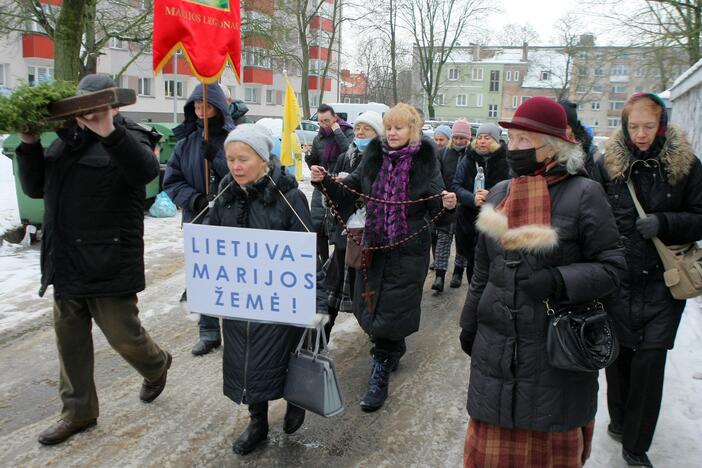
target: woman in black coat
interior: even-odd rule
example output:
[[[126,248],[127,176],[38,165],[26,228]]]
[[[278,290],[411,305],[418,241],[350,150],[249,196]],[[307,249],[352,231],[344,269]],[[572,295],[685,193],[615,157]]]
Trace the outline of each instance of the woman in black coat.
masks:
[[[674,300],[665,284],[663,276],[664,268],[650,238],[657,237],[666,245],[680,245],[702,239],[702,167],[681,130],[668,125],[665,107],[658,97],[652,94],[633,95],[625,105],[622,114],[622,128],[607,141],[604,156],[596,161],[595,178],[602,183],[606,191],[625,245],[628,268],[616,306],[612,307],[622,347],[619,357],[607,370],[608,406],[611,420],[608,431],[613,438],[622,442],[624,459],[650,467],[646,453],[651,444],[661,403],[667,349],[672,349],[685,301]],[[640,220],[627,187],[627,179],[632,181],[639,201],[648,216]]]
[[[466,277],[469,282],[472,276],[475,257],[475,247],[476,241],[475,222],[481,206],[484,202],[490,190],[498,183],[509,178],[509,169],[506,158],[506,145],[500,142],[501,129],[496,125],[491,123],[485,123],[480,126],[466,156],[460,163],[452,180],[451,189],[456,193],[459,205],[456,211],[456,255],[457,263],[461,258],[466,272]],[[482,168],[485,177],[483,190],[475,190],[475,180],[478,172],[478,168]],[[452,284],[455,280],[460,284],[463,269],[459,277],[452,279]]]
[[[353,298],[353,311],[360,325],[374,342],[372,368],[367,392],[360,404],[364,411],[375,411],[382,406],[388,395],[389,372],[396,367],[399,359],[406,349],[405,338],[419,329],[422,292],[429,264],[430,235],[426,229],[408,242],[403,241],[426,226],[429,221],[442,207],[453,209],[455,205],[455,195],[444,191],[433,143],[421,139],[421,119],[414,107],[399,103],[384,115],[385,138],[371,141],[359,167],[350,175],[343,179],[343,183],[356,191],[372,196],[376,199],[394,202],[417,200],[438,195],[442,197],[411,204],[389,204],[367,201],[367,216],[363,239],[364,245],[371,247],[385,246],[397,242],[402,244],[394,248],[373,251],[366,270],[357,270]],[[320,166],[312,166],[312,183],[320,184],[334,203],[344,202],[346,193]]]
[[[467,407],[470,417],[464,452],[465,467],[500,466],[557,466],[580,467],[589,454],[597,404],[598,372],[572,372],[552,367],[547,359],[546,336],[550,321],[544,300],[557,309],[601,299],[616,290],[625,262],[615,222],[604,192],[599,184],[582,175],[583,154],[580,146],[567,139],[565,113],[556,101],[536,96],[520,106],[511,122],[500,122],[509,132],[508,160],[515,177],[497,184],[490,192],[477,220],[479,234],[473,278],[461,318],[461,347],[472,357]]]
[[[282,171],[278,161],[269,157],[274,142],[265,128],[252,124],[242,124],[229,134],[224,144],[230,174],[223,179],[220,185],[222,192],[209,216],[207,224],[225,226],[286,231],[306,231],[311,224],[309,208],[306,197],[298,188],[294,177]],[[248,404],[251,420],[247,428],[233,445],[233,451],[242,455],[251,452],[268,434],[268,401],[282,398],[289,357],[301,337],[302,329],[294,326],[223,319],[224,352],[223,363],[224,394],[235,402]],[[288,403],[284,421],[284,432],[291,434],[303,424],[305,411]],[[317,313],[326,314],[326,303],[323,289],[318,286]]]

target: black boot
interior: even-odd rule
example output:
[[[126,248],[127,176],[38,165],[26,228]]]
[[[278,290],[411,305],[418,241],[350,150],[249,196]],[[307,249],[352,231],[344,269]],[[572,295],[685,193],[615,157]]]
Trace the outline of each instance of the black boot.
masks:
[[[386,400],[388,395],[390,363],[387,356],[379,353],[374,357],[366,394],[360,403],[362,410],[366,412],[372,412],[381,408]]]
[[[298,430],[302,425],[304,421],[305,417],[305,410],[288,402],[287,403],[286,412],[284,418],[284,424],[283,429],[286,434],[292,434]]]
[[[640,454],[634,453],[622,448],[622,455],[624,459],[629,466],[638,466],[643,467],[654,468],[650,460],[645,452]]]
[[[444,290],[444,282],[445,270],[436,270],[435,275],[436,273],[436,277],[433,284],[432,283],[431,289],[436,291],[441,292]]]
[[[456,288],[460,287],[462,281],[462,277],[464,272],[464,268],[460,267],[454,267],[454,269],[451,280],[450,285],[451,288]]]
[[[232,450],[239,455],[246,455],[255,449],[259,444],[267,439],[268,431],[268,421],[267,417],[268,407],[268,402],[249,404],[249,411],[251,420],[245,431],[241,434],[232,446]]]

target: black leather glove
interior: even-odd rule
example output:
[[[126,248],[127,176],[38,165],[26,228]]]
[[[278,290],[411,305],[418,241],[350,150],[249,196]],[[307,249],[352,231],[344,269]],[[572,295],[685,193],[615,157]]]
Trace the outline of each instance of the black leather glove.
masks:
[[[464,353],[470,356],[472,351],[473,339],[467,331],[462,329],[459,337],[460,341],[461,347]]]
[[[526,279],[519,281],[518,286],[522,290],[533,299],[540,301],[549,298],[557,299],[561,296],[564,285],[562,277],[557,268],[548,267],[537,271]]]
[[[208,160],[209,162],[213,161],[219,152],[220,148],[219,146],[214,144],[209,141],[203,141],[201,149],[201,153],[204,159]]]
[[[205,194],[201,194],[197,196],[193,205],[194,209],[194,215],[196,216],[206,208],[208,204],[207,196]]]
[[[648,214],[646,218],[639,218],[636,222],[636,227],[639,232],[644,239],[649,239],[657,236],[660,228],[660,224],[659,220],[657,216],[653,214]]]

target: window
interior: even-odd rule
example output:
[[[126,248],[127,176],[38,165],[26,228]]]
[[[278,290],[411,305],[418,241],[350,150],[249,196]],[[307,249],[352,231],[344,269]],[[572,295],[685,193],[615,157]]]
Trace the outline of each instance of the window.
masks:
[[[597,120],[593,120],[592,125],[590,125],[594,128],[600,127],[599,126],[599,121]]]
[[[166,97],[174,97],[174,86],[175,88],[175,97],[179,98],[183,98],[183,82],[179,80],[179,81],[175,82],[175,80],[164,80],[164,93]]]
[[[8,66],[7,64],[0,64],[0,86],[6,86],[7,83],[6,78],[6,73]]]
[[[610,74],[612,76],[628,76],[629,74],[629,69],[628,65],[624,64],[615,64],[612,68]]]
[[[518,106],[518,96],[513,96],[512,99],[512,108],[515,108],[515,110]]]
[[[488,107],[488,117],[491,118],[497,118],[498,106],[497,104],[489,104]]]
[[[483,105],[483,96],[482,94],[478,94],[477,96],[476,94],[476,107],[482,107]]]
[[[463,107],[467,106],[467,97],[465,94],[461,94],[456,96],[456,106]]]
[[[609,104],[609,110],[615,111],[619,111],[623,109],[625,101],[610,101]]]
[[[258,89],[254,87],[244,87],[244,102],[251,103],[258,103]]]
[[[540,73],[540,81],[546,81],[550,80],[551,72],[546,70],[542,70]]]
[[[152,89],[152,78],[140,77],[138,79],[138,95],[143,96],[153,96]]]
[[[29,66],[28,69],[27,80],[30,85],[31,86],[46,82],[51,81],[53,76],[54,70],[53,68],[45,67],[39,67]]]
[[[492,70],[490,73],[490,85],[489,90],[490,92],[494,92],[499,91],[499,87],[500,73],[498,70]]]
[[[636,78],[637,77],[641,77],[645,76],[645,68],[643,67],[638,67],[635,73]]]
[[[510,70],[505,72],[505,81],[509,82],[510,81],[512,80],[512,71]]]
[[[127,43],[126,42],[114,37],[111,37],[109,41],[109,48],[116,49],[126,49],[127,47],[126,48]]]
[[[266,104],[274,104],[274,90],[269,89],[267,90],[266,91]]]
[[[608,121],[608,127],[611,128],[615,128],[619,127],[621,122],[619,118],[609,118]]]
[[[437,94],[434,99],[434,105],[441,106],[445,105],[444,104],[444,94]]]
[[[603,91],[603,86],[601,85],[593,85],[592,90],[593,93],[602,93]]]
[[[591,103],[591,110],[596,111],[600,110],[600,102],[598,101],[594,101],[592,102]]]
[[[448,71],[448,79],[451,80],[458,80],[459,78],[459,70],[455,68],[450,68]]]
[[[473,68],[472,71],[471,77],[473,81],[482,81],[483,79],[483,68]]]
[[[314,94],[310,96],[310,105],[313,107],[318,107],[319,103],[319,96],[318,94]]]
[[[521,99],[521,104],[525,103],[529,98],[530,100],[530,96],[522,96]]]
[[[514,73],[514,81],[518,82],[520,79],[520,72],[517,70],[515,70]]]
[[[581,102],[580,101],[577,105],[577,110],[580,111],[584,110],[584,104]]]
[[[264,68],[271,69],[271,61],[269,57],[260,49],[253,49],[244,51],[244,62],[245,66],[254,67]],[[316,70],[310,69],[310,74],[317,74]]]
[[[578,65],[577,68],[577,75],[581,77],[585,77],[588,76],[588,70],[586,66],[582,65]]]
[[[602,67],[598,67],[594,69],[594,76],[597,77],[601,77],[605,75],[604,70]]]
[[[346,103],[351,103],[351,99],[349,97],[345,97],[343,102]]]
[[[626,90],[627,86],[625,85],[614,85],[611,89],[611,93],[617,94],[621,94],[626,93]]]

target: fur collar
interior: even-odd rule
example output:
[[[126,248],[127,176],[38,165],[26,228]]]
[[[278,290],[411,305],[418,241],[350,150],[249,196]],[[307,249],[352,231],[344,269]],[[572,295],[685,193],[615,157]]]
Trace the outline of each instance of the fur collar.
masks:
[[[231,173],[227,174],[220,183],[219,190],[223,190],[229,183],[233,183],[222,196],[223,202],[230,202],[237,198],[255,198],[262,196],[265,205],[270,205],[274,203],[276,199],[280,197],[278,190],[285,194],[291,190],[297,188],[298,184],[295,178],[282,170],[281,166],[274,160],[269,161],[269,173],[276,185],[273,184],[268,177],[265,177],[245,189],[234,182]]]
[[[683,131],[674,126],[669,126],[666,135],[666,140],[657,157],[664,169],[669,183],[675,185],[684,179],[690,172],[695,156],[691,146]],[[627,180],[632,161],[631,152],[627,145],[623,132],[620,128],[607,142],[605,146],[604,165],[610,180],[623,182]]]
[[[558,235],[556,230],[553,226],[543,225],[527,225],[516,228],[509,229],[507,216],[503,213],[495,210],[494,206],[486,204],[481,209],[476,222],[476,227],[483,233],[499,242],[505,250],[516,251],[522,251],[529,254],[544,254],[555,250],[558,245]]]
[[[438,161],[435,152],[435,147],[432,141],[426,138],[422,138],[420,148],[413,158],[412,166],[410,170],[410,177],[418,177],[428,179],[431,175]],[[379,172],[382,165],[383,155],[382,143],[379,138],[374,138],[369,144],[364,154],[363,159],[367,161],[365,175],[369,176],[371,180],[375,180]]]

